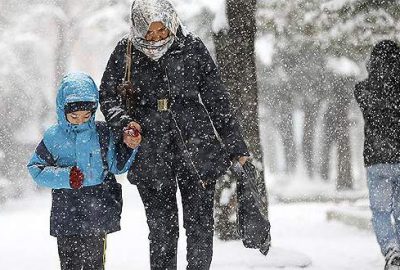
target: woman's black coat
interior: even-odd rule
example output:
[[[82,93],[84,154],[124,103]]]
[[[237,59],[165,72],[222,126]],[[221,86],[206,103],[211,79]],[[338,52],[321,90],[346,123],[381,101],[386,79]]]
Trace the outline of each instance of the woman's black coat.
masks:
[[[129,115],[116,89],[124,77],[125,63],[124,59],[127,45],[127,38],[122,39],[116,47],[109,60],[103,76],[100,88],[100,98],[101,110],[110,126],[120,131],[132,120],[137,121],[142,127],[143,140],[137,157],[127,178],[133,183],[143,182],[155,186],[168,184],[174,177],[173,163],[177,154],[181,155],[183,148],[187,147],[190,156],[203,181],[214,181],[226,171],[230,164],[230,157],[248,155],[248,151],[240,130],[238,123],[232,112],[227,92],[221,80],[216,66],[204,44],[197,38],[190,35],[184,36],[179,32],[178,37],[167,53],[157,61],[152,60],[138,50],[134,49],[132,55],[132,81],[137,92],[136,97],[132,96],[135,106],[134,110]],[[171,111],[157,111],[157,103],[158,99],[168,99]]]

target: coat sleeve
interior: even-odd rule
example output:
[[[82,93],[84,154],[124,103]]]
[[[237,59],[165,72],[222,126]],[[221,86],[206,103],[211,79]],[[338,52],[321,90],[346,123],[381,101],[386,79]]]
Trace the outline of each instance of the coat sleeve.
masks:
[[[242,135],[240,126],[237,120],[233,115],[232,109],[229,98],[229,95],[224,86],[217,68],[208,50],[201,40],[197,40],[198,45],[197,50],[201,76],[200,95],[203,102],[209,114],[214,126],[228,151],[231,157],[238,156],[248,156],[249,154],[247,147]]]
[[[124,108],[117,92],[117,86],[122,82],[124,74],[124,62],[127,40],[123,39],[118,43],[110,57],[101,81],[100,90],[100,109],[104,116],[107,123],[115,133],[121,133],[123,128],[132,120]]]
[[[72,167],[61,167],[57,166],[52,154],[50,152],[46,146],[43,140],[42,140],[36,149],[30,161],[27,166],[29,172],[33,178],[36,183],[41,186],[48,187],[54,189],[59,189],[64,188],[71,189],[69,181],[69,174]]]
[[[364,82],[360,82],[355,85],[354,94],[355,99],[359,105],[363,113],[368,111],[374,107],[376,107],[377,99],[373,97],[373,95],[367,90]]]
[[[120,140],[116,140],[111,136],[108,150],[107,159],[109,166],[109,170],[114,174],[122,174],[128,171],[132,165],[135,159],[139,147],[132,149],[128,147]]]

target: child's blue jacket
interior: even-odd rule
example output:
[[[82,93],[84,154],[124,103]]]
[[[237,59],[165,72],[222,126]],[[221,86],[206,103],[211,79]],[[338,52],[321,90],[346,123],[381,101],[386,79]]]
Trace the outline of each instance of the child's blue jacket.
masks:
[[[114,174],[124,173],[129,169],[136,155],[137,149],[132,150],[126,147],[120,140],[116,140],[104,124],[96,123],[94,112],[88,122],[80,125],[73,125],[67,121],[64,108],[67,103],[82,101],[95,102],[97,107],[99,96],[98,90],[92,78],[83,73],[70,73],[64,77],[59,88],[56,100],[58,123],[47,130],[44,135],[28,165],[28,169],[33,178],[38,185],[52,188],[52,208],[50,226],[51,235],[55,236],[68,235],[84,235],[98,233],[109,233],[120,229],[120,218],[122,203],[121,185],[116,182]],[[83,188],[77,190],[72,190],[69,183],[69,176],[72,166],[77,166],[84,174]]]

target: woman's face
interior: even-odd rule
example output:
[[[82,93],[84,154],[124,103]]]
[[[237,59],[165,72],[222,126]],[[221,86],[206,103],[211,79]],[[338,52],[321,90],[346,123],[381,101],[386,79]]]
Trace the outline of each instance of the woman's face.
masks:
[[[145,40],[148,41],[156,42],[167,38],[170,34],[170,32],[168,28],[161,22],[152,22],[149,27],[148,31],[145,37]]]

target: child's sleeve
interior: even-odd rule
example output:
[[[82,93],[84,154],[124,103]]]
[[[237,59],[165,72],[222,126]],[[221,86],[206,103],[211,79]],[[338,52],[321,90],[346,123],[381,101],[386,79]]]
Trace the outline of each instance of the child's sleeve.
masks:
[[[107,157],[110,171],[115,174],[122,174],[128,171],[132,165],[134,161],[139,147],[132,149],[126,146],[121,140],[117,140],[111,135],[109,146],[108,153]]]
[[[36,149],[30,161],[27,166],[29,172],[35,181],[38,185],[48,187],[53,189],[57,189],[66,188],[71,189],[69,181],[69,176],[71,167],[61,167],[57,166],[53,156],[48,149],[45,144],[43,140],[42,140]]]

